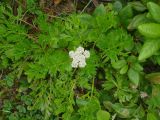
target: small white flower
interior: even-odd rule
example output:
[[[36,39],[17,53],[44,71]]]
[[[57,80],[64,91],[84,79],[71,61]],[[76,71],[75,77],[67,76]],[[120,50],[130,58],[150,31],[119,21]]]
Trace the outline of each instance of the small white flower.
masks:
[[[86,66],[86,62],[85,61],[81,61],[80,63],[79,61],[79,66],[80,68],[84,68]]]
[[[75,54],[75,52],[74,51],[70,51],[69,54],[70,57],[73,58]]]
[[[72,66],[73,68],[77,68],[78,66],[78,62],[72,61],[71,67]]]
[[[76,51],[71,51],[70,50],[69,55],[73,60],[71,66],[74,68],[79,68],[77,67],[84,68],[86,65],[86,60],[85,62],[86,58],[89,58],[90,56],[90,52],[86,50],[84,50],[84,48],[80,46],[80,47],[77,48]]]
[[[143,98],[149,97],[147,96],[149,95],[145,92],[141,91],[140,93],[140,97]]]
[[[86,58],[89,58],[90,56],[90,52],[87,50],[85,50],[84,53],[83,53]]]
[[[80,54],[78,60],[79,58],[79,62],[84,61],[85,61],[85,56],[81,54],[81,56]]]
[[[82,54],[84,52],[84,48],[80,46],[75,50],[78,52]]]

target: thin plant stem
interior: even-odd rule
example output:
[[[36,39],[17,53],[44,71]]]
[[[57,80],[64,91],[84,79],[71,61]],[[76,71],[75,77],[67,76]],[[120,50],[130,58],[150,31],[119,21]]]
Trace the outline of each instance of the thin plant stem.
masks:
[[[83,13],[90,4],[92,1],[93,0],[90,0],[87,4],[83,9],[81,12],[81,15]]]
[[[94,89],[95,78],[93,77],[92,81],[92,85],[91,94],[91,99],[93,97]]]

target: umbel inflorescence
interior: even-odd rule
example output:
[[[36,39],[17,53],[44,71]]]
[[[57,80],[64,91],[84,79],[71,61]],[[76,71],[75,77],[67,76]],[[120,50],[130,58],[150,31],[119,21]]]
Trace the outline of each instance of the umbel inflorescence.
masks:
[[[84,48],[80,46],[75,50],[77,51],[71,51],[70,50],[69,55],[73,60],[71,66],[74,68],[78,68],[78,67],[82,68],[86,66],[86,58],[89,58],[90,56],[90,52],[88,50],[84,50]]]

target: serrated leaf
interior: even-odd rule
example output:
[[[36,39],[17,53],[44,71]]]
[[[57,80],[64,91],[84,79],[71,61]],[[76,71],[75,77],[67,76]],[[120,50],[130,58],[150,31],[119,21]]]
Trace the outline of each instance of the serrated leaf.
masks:
[[[138,27],[139,32],[146,37],[151,38],[156,38],[160,37],[160,24],[154,23],[148,23],[140,25]]]
[[[139,72],[135,70],[132,68],[130,68],[128,72],[128,76],[131,82],[132,82],[136,85],[138,85],[140,80],[140,76]]]
[[[109,112],[103,110],[99,110],[96,115],[97,115],[97,120],[109,120],[110,119],[110,115]]]
[[[147,6],[151,15],[152,15],[153,19],[160,23],[160,6],[157,4],[152,2],[148,2],[150,3],[147,3]]]
[[[160,40],[155,40],[157,39],[153,40],[150,40],[146,41],[142,47],[142,48],[139,55],[138,60],[141,60],[139,61],[144,60],[152,56],[152,54],[153,56],[155,52],[159,50],[160,46]]]

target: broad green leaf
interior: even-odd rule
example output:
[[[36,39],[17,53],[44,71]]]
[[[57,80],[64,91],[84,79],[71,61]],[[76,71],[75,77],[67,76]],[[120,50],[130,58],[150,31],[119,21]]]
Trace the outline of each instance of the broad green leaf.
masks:
[[[126,65],[122,67],[120,71],[120,74],[125,74],[128,70],[128,65]]]
[[[160,6],[157,4],[152,2],[148,2],[150,3],[147,3],[147,6],[151,15],[152,15],[153,19],[160,23]]]
[[[106,90],[108,91],[115,87],[115,85],[112,81],[108,80],[110,81],[107,81],[102,85],[105,91]]]
[[[132,69],[136,69],[134,70],[141,72],[139,71],[143,71],[143,66],[142,68],[141,64],[137,63],[134,63],[132,67],[134,68]]]
[[[136,85],[138,85],[140,80],[140,76],[139,72],[135,70],[132,68],[130,68],[128,72],[128,76],[131,82],[132,82]]]
[[[133,16],[133,12],[132,7],[129,3],[127,6],[122,9],[121,10],[119,13],[121,21],[125,26],[128,26],[129,22],[130,24],[130,20]]]
[[[146,37],[152,38],[156,38],[160,37],[160,24],[154,23],[148,23],[140,25],[138,27],[139,32]]]
[[[148,113],[147,116],[147,120],[158,120],[156,117],[153,113]]]
[[[119,69],[123,67],[127,64],[125,60],[120,60],[112,63],[112,67],[116,69]]]
[[[126,108],[126,107],[119,103],[115,103],[114,105],[113,103],[111,107],[117,112],[119,117],[122,118],[130,118],[131,114],[131,109]]]
[[[123,8],[120,12],[121,13],[119,13],[122,18],[131,18],[133,15],[132,6],[128,4],[128,5]]]
[[[153,56],[155,52],[159,50],[160,46],[160,40],[155,40],[157,39],[153,40],[150,40],[146,41],[142,47],[142,48],[139,55],[138,60],[141,60],[139,61],[144,60],[152,56],[152,54]]]
[[[147,18],[151,20],[152,19],[153,19],[151,14],[148,12],[146,15]]]
[[[147,14],[140,14],[136,16],[135,16],[130,23],[127,28],[133,30],[131,29],[136,29],[139,25],[144,23],[147,22],[146,15]]]
[[[110,115],[109,112],[103,110],[99,110],[96,115],[97,115],[97,120],[109,120],[110,119]]]
[[[139,1],[133,1],[135,2],[131,2],[132,7],[137,11],[142,12],[146,10],[146,7]]]

